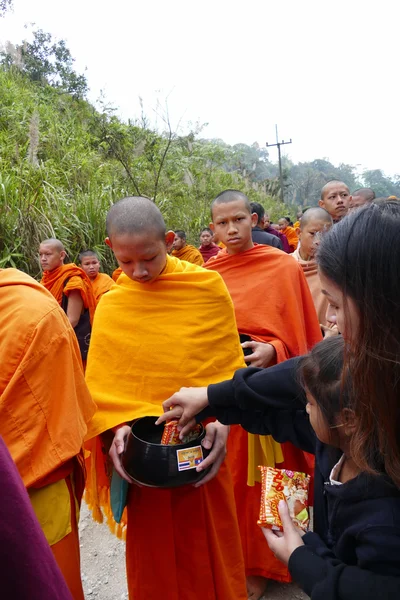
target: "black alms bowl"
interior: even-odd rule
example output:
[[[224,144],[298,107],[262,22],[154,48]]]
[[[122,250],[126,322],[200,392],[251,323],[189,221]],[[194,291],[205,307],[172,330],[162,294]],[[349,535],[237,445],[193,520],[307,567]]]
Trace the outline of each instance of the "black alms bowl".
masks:
[[[202,441],[205,436],[205,430],[202,425],[200,436],[187,443],[174,446],[160,444],[163,431],[163,425],[156,427],[155,422],[158,417],[142,417],[134,422],[127,440],[124,453],[122,457],[122,465],[130,477],[142,485],[156,487],[171,488],[199,482],[209,471],[210,467],[201,472],[197,472],[195,466],[201,462],[201,457],[206,458],[210,451],[202,447]]]

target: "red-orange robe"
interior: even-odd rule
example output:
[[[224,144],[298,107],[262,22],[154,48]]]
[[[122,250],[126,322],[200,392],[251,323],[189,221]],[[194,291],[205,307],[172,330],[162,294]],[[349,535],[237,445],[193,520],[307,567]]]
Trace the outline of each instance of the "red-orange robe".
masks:
[[[251,249],[237,255],[229,255],[226,250],[221,251],[218,256],[209,260],[204,268],[218,271],[226,283],[234,304],[238,333],[249,335],[253,340],[271,344],[275,347],[278,363],[292,357],[306,353],[321,337],[321,332],[310,292],[301,268],[289,255],[269,246],[256,245]],[[247,575],[257,575],[288,582],[290,578],[287,568],[272,555],[257,524],[260,499],[260,483],[256,480],[253,487],[245,484],[252,479],[248,463],[253,437],[238,426],[231,428],[228,450],[235,488],[235,494]],[[284,462],[280,467],[312,473],[313,465],[310,456],[297,449],[291,443],[282,444]]]
[[[72,594],[74,600],[84,600],[80,576],[79,543],[77,528],[76,503],[80,501],[84,485],[84,474],[81,450],[88,422],[96,409],[84,380],[78,343],[66,316],[46,289],[27,275],[14,269],[0,270],[0,329],[1,333],[0,356],[0,433],[7,445],[30,496],[35,512],[35,497],[39,502],[43,520],[39,519],[46,537]],[[59,506],[52,490],[55,485],[63,492]],[[52,516],[46,521],[46,511]]]
[[[73,263],[69,263],[52,270],[44,272],[40,283],[50,292],[61,306],[63,294],[68,296],[70,291],[77,290],[80,292],[83,302],[84,308],[89,309],[91,323],[93,320],[96,304],[92,286],[89,278],[84,271]]]
[[[113,279],[109,275],[102,273],[98,273],[95,279],[91,281],[96,303],[96,307],[99,302],[103,294],[109,291],[114,283]]]

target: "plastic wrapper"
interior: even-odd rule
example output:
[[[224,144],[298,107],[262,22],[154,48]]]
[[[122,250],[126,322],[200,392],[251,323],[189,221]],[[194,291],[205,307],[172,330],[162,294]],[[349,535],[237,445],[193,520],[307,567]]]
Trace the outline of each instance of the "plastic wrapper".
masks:
[[[299,526],[302,530],[307,531],[309,526],[308,499],[308,491],[310,476],[303,473],[269,467],[261,466],[259,468],[261,472],[261,495],[260,510],[258,522],[258,526],[269,528],[276,531],[283,531],[282,523],[279,514],[278,505],[280,500],[285,500],[288,505],[290,515],[294,523]]]
[[[200,425],[196,425],[188,434],[186,434],[182,440],[178,437],[180,433],[177,428],[178,426],[178,420],[172,420],[165,423],[164,429],[161,440],[161,444],[166,445],[180,445],[185,444],[200,436],[201,429]]]

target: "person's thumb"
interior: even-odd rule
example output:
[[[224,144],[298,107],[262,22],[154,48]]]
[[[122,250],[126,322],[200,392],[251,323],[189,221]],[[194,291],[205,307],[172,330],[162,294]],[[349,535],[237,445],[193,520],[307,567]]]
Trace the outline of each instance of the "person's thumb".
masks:
[[[206,434],[204,438],[202,443],[203,447],[207,449],[211,449],[214,443],[215,438],[216,434],[216,428],[211,426],[210,426],[206,428]]]
[[[286,501],[282,500],[280,500],[278,506],[279,513],[283,527],[284,531],[290,531],[291,529],[295,529],[295,527],[292,520],[290,516],[289,509]]]

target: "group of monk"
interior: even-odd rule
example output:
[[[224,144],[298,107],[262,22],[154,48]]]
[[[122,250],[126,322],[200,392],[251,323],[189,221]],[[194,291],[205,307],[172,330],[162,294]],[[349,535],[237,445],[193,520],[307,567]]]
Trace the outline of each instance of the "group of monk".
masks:
[[[140,197],[126,197],[112,206],[106,218],[107,237],[105,243],[112,249],[119,266],[112,278],[100,271],[99,253],[88,249],[79,254],[79,266],[66,262],[67,254],[61,241],[49,238],[40,244],[39,255],[43,276],[40,283],[16,269],[0,269],[0,304],[2,376],[0,386],[0,433],[16,465],[37,518],[71,596],[55,581],[54,593],[40,597],[84,600],[80,571],[78,527],[80,503],[86,486],[86,498],[96,521],[106,518],[111,530],[126,538],[126,566],[129,597],[138,600],[166,597],[170,600],[259,600],[267,589],[267,580],[290,581],[288,570],[271,552],[257,523],[260,498],[259,465],[276,466],[313,474],[313,458],[289,443],[279,444],[269,436],[251,435],[239,426],[228,427],[217,422],[207,422],[204,446],[212,450],[197,470],[212,468],[198,485],[163,490],[131,484],[120,524],[114,521],[109,499],[112,469],[132,483],[121,467],[121,457],[132,420],[142,417],[162,415],[162,402],[182,386],[199,387],[230,379],[236,370],[244,366],[264,368],[308,352],[323,336],[336,334],[320,285],[314,256],[320,237],[351,210],[374,199],[373,191],[363,188],[352,195],[344,182],[332,181],[323,186],[319,206],[300,214],[294,227],[286,217],[279,220],[277,230],[260,204],[250,202],[243,192],[226,189],[212,201],[210,226],[202,229],[199,249],[187,243],[184,230],[167,231],[161,212],[151,200]],[[18,586],[9,598],[35,597],[18,595]]]

